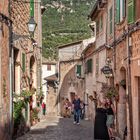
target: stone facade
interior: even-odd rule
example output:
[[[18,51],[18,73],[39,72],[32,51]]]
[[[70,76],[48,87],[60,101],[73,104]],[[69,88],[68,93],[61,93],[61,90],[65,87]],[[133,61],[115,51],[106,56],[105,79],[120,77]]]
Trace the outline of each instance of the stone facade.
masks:
[[[11,132],[10,125],[11,127],[10,115],[11,117],[10,110],[10,79],[9,75],[10,71],[9,67],[10,61],[9,62],[10,46],[9,40],[10,30],[10,25],[9,10],[9,1],[7,0],[3,0],[1,1],[0,2],[0,38],[0,139],[5,140],[10,140]]]
[[[62,111],[63,105],[62,103],[65,98],[69,98],[70,101],[72,101],[74,96],[75,95],[77,94],[81,99],[82,101],[84,98],[84,81],[82,79],[78,79],[76,73],[76,67],[79,62],[81,62],[80,57],[81,57],[81,52],[80,54],[82,47],[82,41],[79,41],[74,43],[62,46],[59,47],[59,81],[59,88],[58,103],[60,103],[60,111],[61,115],[63,113]],[[79,53],[80,55],[78,55]]]
[[[41,55],[42,39],[42,35],[41,8],[41,2],[36,0],[28,1],[24,1],[12,0],[10,3],[9,9],[12,22],[11,32],[12,36],[12,57],[13,61],[12,66],[13,76],[12,78],[13,92],[20,95],[22,91],[26,90],[33,91],[34,91],[35,94],[34,94],[30,97],[30,101],[25,110],[23,114],[23,117],[24,115],[26,121],[26,125],[30,127],[31,123],[30,124],[31,112],[32,108],[36,108],[37,106],[37,101],[36,94],[40,94],[41,86]],[[37,26],[33,35],[29,33],[27,24],[32,16],[37,24]],[[31,9],[32,9],[31,5],[33,5],[34,12],[33,10],[34,15],[31,15]]]
[[[57,79],[53,78],[54,76],[55,74],[56,76],[56,62],[51,60],[48,60],[44,58],[42,58],[42,89],[44,96],[43,102],[46,104],[46,113],[49,114],[57,115],[57,109],[58,107],[56,103],[57,101],[57,86],[56,88],[57,84]]]
[[[132,51],[131,68],[131,81],[132,97],[132,107],[133,113],[132,111],[133,115],[133,134],[134,140],[139,140],[140,138],[140,92],[139,94],[140,90],[139,88],[140,86],[140,50],[139,52],[140,44],[140,30],[137,31],[132,34]]]
[[[90,17],[92,22],[96,22],[96,31],[95,48],[94,52],[95,56],[95,59],[94,59],[96,66],[95,73],[95,79],[96,79],[93,85],[94,86],[94,90],[96,93],[99,100],[103,98],[104,95],[103,94],[101,91],[102,89],[102,84],[107,83],[107,80],[105,76],[101,71],[101,70],[106,64],[107,55],[107,51],[105,46],[107,43],[107,28],[106,26],[108,25],[107,14],[107,3],[102,3],[102,0],[101,2],[101,6],[98,1],[97,1],[91,13],[90,12]]]

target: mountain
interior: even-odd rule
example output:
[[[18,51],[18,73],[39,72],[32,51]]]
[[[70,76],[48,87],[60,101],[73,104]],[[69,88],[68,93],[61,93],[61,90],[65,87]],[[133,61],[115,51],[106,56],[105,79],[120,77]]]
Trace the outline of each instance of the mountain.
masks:
[[[90,13],[92,6],[93,8],[94,2],[96,0],[42,0],[43,5],[46,7],[46,11],[44,13],[42,18],[43,24],[43,55],[44,57],[53,59],[57,59],[57,50],[58,46],[69,43],[84,39],[85,39],[91,36],[91,31],[88,25],[90,21],[88,19],[88,14]]]

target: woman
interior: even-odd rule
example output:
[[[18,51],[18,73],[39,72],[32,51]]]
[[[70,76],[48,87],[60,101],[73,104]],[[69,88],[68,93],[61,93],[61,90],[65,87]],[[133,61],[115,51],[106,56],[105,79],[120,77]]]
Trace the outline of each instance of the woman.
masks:
[[[113,129],[112,129],[114,122],[114,115],[115,111],[114,106],[111,100],[109,99],[107,99],[107,105],[106,103],[107,107],[107,124],[106,122],[108,129],[109,135],[111,140],[114,140],[113,133]]]
[[[65,114],[64,112],[64,117],[69,117],[70,119],[71,113],[71,106],[72,106],[68,98],[67,97],[64,103],[64,110]]]
[[[107,118],[105,105],[106,103],[104,98],[100,103],[96,110],[95,122],[94,129],[94,140],[109,140],[109,136],[107,126],[106,124]]]

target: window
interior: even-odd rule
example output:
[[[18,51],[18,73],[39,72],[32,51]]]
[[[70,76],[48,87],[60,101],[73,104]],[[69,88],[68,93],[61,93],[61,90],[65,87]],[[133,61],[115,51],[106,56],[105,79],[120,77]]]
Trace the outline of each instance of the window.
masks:
[[[126,15],[126,4],[125,6],[126,2],[125,0],[116,0],[116,10],[117,8],[116,15],[116,22],[118,23],[122,21]]]
[[[101,16],[100,19],[100,24],[99,22],[100,26],[100,28],[99,26],[101,32],[103,28],[103,16]]]
[[[98,35],[99,32],[99,20],[97,20],[96,23],[96,31]]]
[[[96,61],[96,75],[98,75],[99,69],[99,56],[97,54]]]
[[[134,22],[134,0],[128,0],[128,22],[129,24]]]
[[[109,11],[109,23],[110,27],[109,30],[110,28],[109,33],[112,34],[113,30],[113,19],[112,21],[113,17],[113,11],[112,6]]]
[[[26,54],[22,53],[22,68],[23,72],[25,72],[26,66],[26,59],[25,61],[26,57],[25,59],[25,55]]]
[[[30,16],[33,17],[34,17],[34,0],[30,0]]]
[[[49,63],[47,66],[47,70],[50,71],[51,71],[51,65]]]
[[[87,60],[86,66],[87,64],[86,68],[87,66],[87,73],[92,73],[92,59],[88,59],[90,60]]]
[[[76,74],[77,76],[81,76],[81,65],[77,65],[76,68]]]

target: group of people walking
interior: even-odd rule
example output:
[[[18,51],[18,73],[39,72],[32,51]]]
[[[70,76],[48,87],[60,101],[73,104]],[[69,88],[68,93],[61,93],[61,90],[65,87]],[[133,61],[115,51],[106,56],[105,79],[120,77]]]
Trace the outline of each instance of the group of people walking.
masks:
[[[103,99],[101,100],[100,100],[96,109],[96,112],[94,126],[94,140],[115,140],[114,136],[113,135],[113,128],[115,116],[115,109],[113,104],[111,100],[109,99]],[[71,102],[66,98],[64,102],[64,112],[63,116],[66,117],[71,117],[72,112],[74,115],[74,124],[80,125],[79,120],[81,119],[79,118],[84,119],[85,111],[85,104],[76,94],[75,97],[73,101]]]
[[[64,104],[64,111],[63,116],[66,117],[71,117],[71,114],[74,114],[74,124],[81,124],[79,122],[80,118],[83,119],[84,119],[85,109],[85,104],[76,94],[75,97],[73,101],[71,103],[68,98],[65,99]]]

